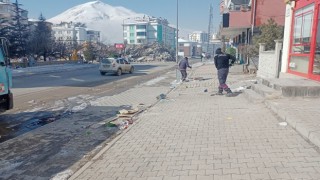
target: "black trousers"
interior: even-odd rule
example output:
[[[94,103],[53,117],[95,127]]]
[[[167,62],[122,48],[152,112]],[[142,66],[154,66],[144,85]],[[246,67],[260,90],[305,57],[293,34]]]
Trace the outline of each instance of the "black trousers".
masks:
[[[229,72],[229,68],[221,68],[223,69],[219,69],[218,72],[219,87],[219,91],[222,92],[224,90],[228,92],[230,90],[226,83],[227,77]]]
[[[181,80],[184,81],[187,77],[187,71],[185,70],[180,70],[182,78],[181,76]]]

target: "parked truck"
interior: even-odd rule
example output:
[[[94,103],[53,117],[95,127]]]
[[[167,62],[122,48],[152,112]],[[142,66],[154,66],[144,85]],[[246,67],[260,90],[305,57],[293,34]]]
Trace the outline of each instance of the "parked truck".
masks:
[[[8,56],[8,40],[0,37],[0,113],[13,108],[13,95],[11,91],[12,85],[12,76],[10,66],[10,60]]]

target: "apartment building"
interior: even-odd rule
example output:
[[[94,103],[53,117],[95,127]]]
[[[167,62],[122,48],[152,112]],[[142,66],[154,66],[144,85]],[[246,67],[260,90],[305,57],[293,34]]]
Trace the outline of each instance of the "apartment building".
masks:
[[[207,33],[203,31],[197,31],[193,32],[188,35],[188,39],[193,42],[197,42],[201,43],[204,42],[208,42],[209,38],[209,37],[208,33]]]
[[[86,36],[88,41],[98,43],[96,42],[100,42],[100,36],[101,38],[100,31],[91,30],[87,29],[86,32]]]
[[[16,16],[15,12],[16,12],[15,8],[16,8],[14,4],[9,1],[11,0],[0,0],[0,18],[4,19],[10,21],[8,22],[12,21],[14,16]],[[22,24],[28,24],[28,11],[24,10],[25,9],[20,9],[20,14],[21,18],[20,20]]]
[[[146,17],[138,18],[140,17],[136,18],[130,19],[125,19],[123,22],[123,37],[125,44],[150,44],[156,42],[162,43],[168,46],[175,47],[175,37],[176,35],[175,28],[169,26],[169,22],[165,19],[152,17]]]
[[[59,41],[64,42],[68,44],[72,44],[76,42],[79,44],[81,44],[88,41],[95,42],[100,42],[100,32],[98,31],[91,30],[87,30],[85,26],[81,24],[77,23],[69,22],[63,22],[59,24],[54,24],[52,27],[53,34],[56,41]]]

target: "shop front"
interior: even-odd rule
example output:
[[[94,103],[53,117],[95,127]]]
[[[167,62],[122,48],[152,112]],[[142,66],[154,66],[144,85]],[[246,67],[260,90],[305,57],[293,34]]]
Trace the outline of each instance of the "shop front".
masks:
[[[292,23],[290,43],[288,70],[289,73],[304,77],[318,81],[320,81],[320,11],[320,0],[296,0],[292,18]]]

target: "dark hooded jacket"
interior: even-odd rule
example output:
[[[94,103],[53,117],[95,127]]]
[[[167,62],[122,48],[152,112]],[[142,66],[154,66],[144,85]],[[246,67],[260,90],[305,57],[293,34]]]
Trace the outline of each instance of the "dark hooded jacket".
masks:
[[[188,66],[190,69],[191,67],[188,62],[188,58],[186,58],[182,59],[178,64],[179,66],[179,70],[186,70]]]
[[[217,54],[215,55],[214,60],[215,66],[218,70],[224,68],[228,68],[230,67],[230,63],[229,60],[231,60],[231,64],[235,64],[234,63],[236,60],[237,59],[233,56],[229,54],[223,53],[221,50],[221,48],[218,48],[215,53]]]

